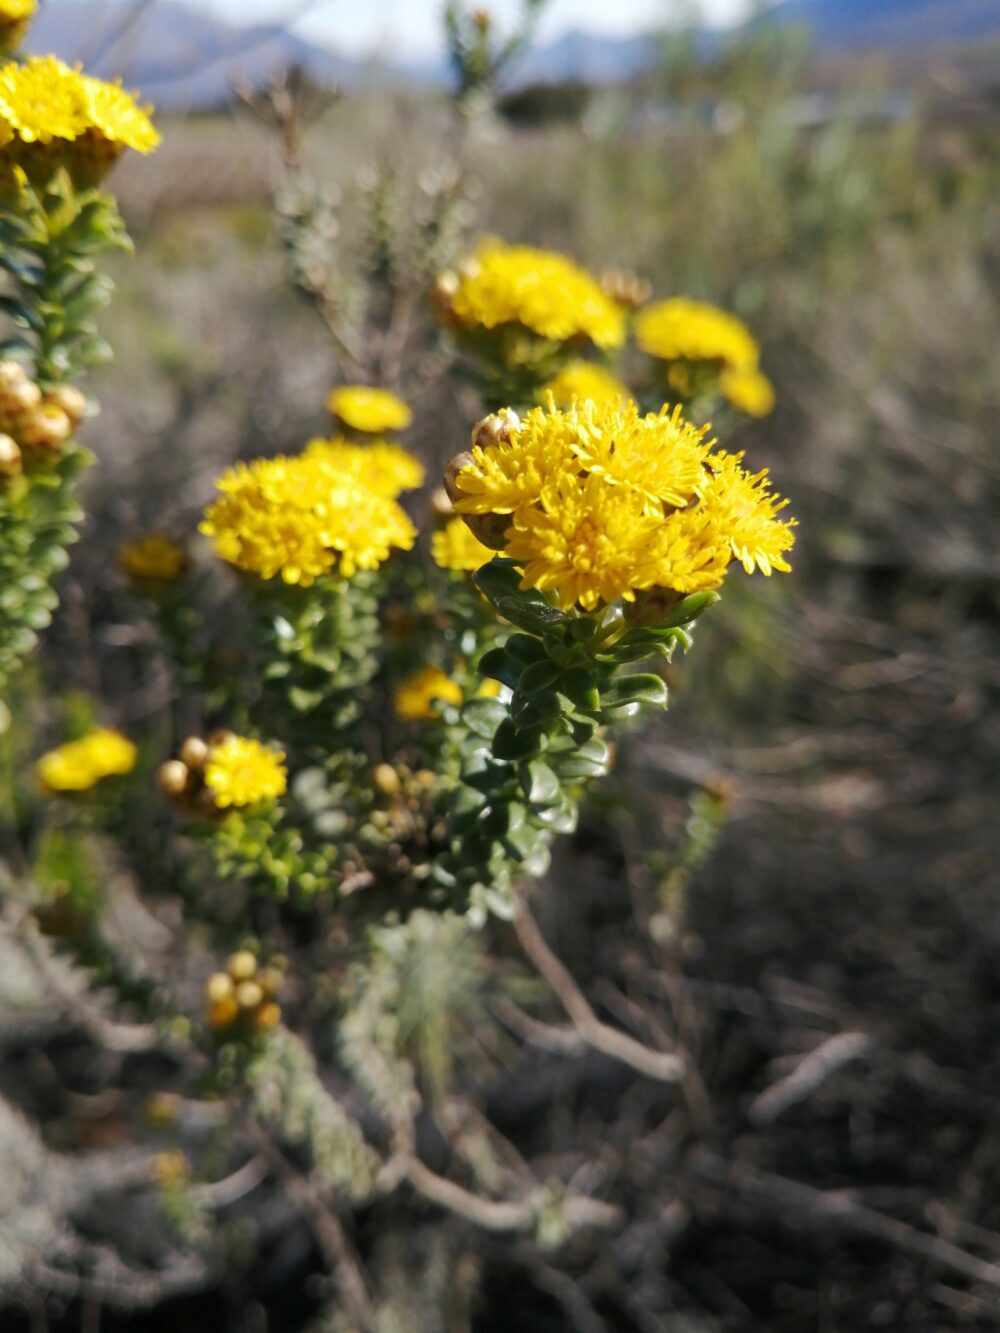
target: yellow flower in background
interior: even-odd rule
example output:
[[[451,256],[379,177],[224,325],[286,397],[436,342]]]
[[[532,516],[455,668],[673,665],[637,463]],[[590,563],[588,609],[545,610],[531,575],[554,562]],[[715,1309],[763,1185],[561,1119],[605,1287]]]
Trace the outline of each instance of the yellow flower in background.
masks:
[[[22,63],[12,61],[0,67],[0,125],[4,130],[5,153],[33,179],[43,179],[64,165],[79,184],[93,184],[101,179],[125,147],[143,153],[153,152],[160,140],[147,112],[118,83],[110,84],[87,76],[52,56],[30,57]]]
[[[186,571],[189,561],[185,546],[167,536],[157,533],[150,533],[132,542],[123,543],[119,549],[118,556],[120,566],[127,576],[138,581],[165,582],[177,581]]]
[[[36,763],[36,774],[49,792],[78,792],[90,789],[104,778],[128,774],[134,767],[137,756],[137,747],[118,732],[103,728],[95,728],[79,739],[65,744],[43,755]]]
[[[607,403],[622,406],[630,400],[629,388],[601,365],[581,360],[572,362],[541,388],[538,401],[545,402],[547,394],[551,393],[556,406],[567,408],[572,406],[576,400],[588,400],[601,404]]]
[[[345,385],[332,390],[327,399],[328,410],[351,429],[368,434],[379,434],[387,431],[402,430],[411,425],[412,413],[406,402],[391,392],[383,389],[359,385]]]
[[[452,518],[441,528],[433,534],[431,541],[431,554],[436,564],[441,568],[456,571],[474,572],[492,559],[495,553],[477,539],[462,518]]]
[[[16,50],[20,44],[38,7],[37,0],[0,0],[0,54]]]
[[[317,439],[308,442],[302,456],[326,465],[334,476],[349,476],[375,493],[389,499],[395,499],[404,491],[416,489],[423,485],[426,475],[423,465],[410,453],[396,444],[384,441],[358,444],[339,438],[329,440]]]
[[[217,808],[244,807],[284,795],[287,787],[287,772],[284,753],[270,748],[253,739],[228,734],[218,744],[210,746],[204,768],[204,782]]]
[[[788,572],[791,568],[783,556],[794,545],[796,520],[777,517],[790,501],[772,492],[767,469],[753,475],[740,466],[744,454],[732,455],[720,451],[709,458],[710,474],[699,490],[700,501],[699,510],[707,514],[715,528],[730,545],[733,553],[749,574],[758,569],[767,576],[774,571]]]
[[[302,456],[256,460],[230,468],[216,483],[223,495],[207,508],[199,530],[211,539],[216,553],[230,564],[264,579],[279,577],[288,584],[310,587],[320,576],[335,571],[345,577],[378,567],[394,549],[410,549],[417,532],[399,505],[347,475],[335,476],[325,460]]]
[[[761,371],[724,369],[719,375],[719,387],[722,393],[734,408],[756,418],[765,417],[773,411],[775,404],[775,392],[771,382]]]
[[[443,704],[459,705],[463,701],[463,692],[461,686],[438,667],[428,666],[413,675],[399,685],[395,692],[393,702],[397,717],[405,721],[434,720],[440,717],[440,709],[434,705]]]
[[[753,336],[744,324],[734,316],[710,304],[683,297],[676,297],[649,305],[635,316],[635,336],[639,347],[648,354],[664,361],[710,361],[735,370],[755,370],[759,360],[759,349]]]
[[[519,325],[545,339],[560,343],[583,337],[601,348],[618,348],[625,340],[626,319],[621,309],[606,295],[595,278],[563,255],[526,246],[510,246],[495,238],[484,240],[473,255],[455,270],[440,275],[434,289],[434,300],[446,320],[463,328],[492,330],[507,325]]]

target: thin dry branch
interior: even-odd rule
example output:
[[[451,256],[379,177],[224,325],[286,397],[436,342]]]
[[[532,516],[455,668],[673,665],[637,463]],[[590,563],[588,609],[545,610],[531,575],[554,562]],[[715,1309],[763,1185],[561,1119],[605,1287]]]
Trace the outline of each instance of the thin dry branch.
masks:
[[[874,1047],[871,1038],[863,1032],[848,1032],[837,1034],[825,1040],[801,1059],[790,1074],[769,1086],[755,1098],[748,1111],[749,1119],[756,1124],[770,1124],[788,1109],[812,1095],[821,1085],[843,1066],[866,1055]]]

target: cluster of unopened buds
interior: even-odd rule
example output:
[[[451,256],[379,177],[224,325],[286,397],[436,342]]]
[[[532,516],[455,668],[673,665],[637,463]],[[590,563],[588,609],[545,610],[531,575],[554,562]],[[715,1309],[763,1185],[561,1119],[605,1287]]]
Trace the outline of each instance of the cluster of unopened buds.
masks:
[[[26,461],[39,461],[56,456],[70,440],[87,411],[87,400],[78,389],[69,385],[58,386],[44,393],[17,361],[0,361],[0,477],[17,476],[22,472]]]
[[[178,757],[165,761],[158,770],[157,780],[161,791],[189,813],[211,814],[217,809],[212,791],[204,784],[204,773],[212,748],[223,741],[230,733],[219,730],[207,739],[190,735],[182,744]]]
[[[281,1013],[277,998],[283,984],[283,972],[277,962],[261,968],[255,955],[247,948],[231,954],[224,970],[211,974],[205,985],[206,1021],[209,1028],[216,1033],[250,1035],[267,1033],[280,1023]]]
[[[608,270],[602,274],[600,280],[602,288],[608,297],[619,305],[629,309],[637,309],[648,302],[652,293],[652,287],[649,280],[630,270]]]

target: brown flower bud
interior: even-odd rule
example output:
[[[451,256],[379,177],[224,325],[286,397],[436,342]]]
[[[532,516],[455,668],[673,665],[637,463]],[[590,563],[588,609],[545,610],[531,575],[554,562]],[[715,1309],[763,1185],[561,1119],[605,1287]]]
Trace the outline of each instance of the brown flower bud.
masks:
[[[42,404],[22,421],[18,429],[20,441],[25,447],[52,450],[58,450],[72,435],[72,423],[68,415],[58,406]]]
[[[268,966],[260,971],[258,975],[258,981],[266,997],[273,997],[281,991],[284,983],[284,977],[282,972],[278,967]]]
[[[446,466],[443,479],[446,494],[453,503],[462,497],[463,493],[457,486],[457,477],[460,472],[474,463],[473,455],[468,451],[463,451],[451,458]]]
[[[14,387],[26,382],[27,378],[24,368],[17,362],[9,359],[0,361],[0,396]]]
[[[228,998],[209,1006],[207,1017],[208,1025],[215,1030],[223,1029],[231,1025],[239,1015],[239,1008],[234,998]]]
[[[57,407],[65,413],[74,427],[78,425],[87,413],[87,400],[83,393],[73,385],[59,385],[45,395],[44,400],[45,404]]]
[[[196,736],[189,736],[183,743],[179,752],[181,761],[190,769],[194,771],[201,771],[204,767],[210,749],[204,740]]]
[[[256,1031],[263,1032],[271,1030],[280,1022],[281,1014],[280,1006],[273,1002],[263,1004],[254,1015],[253,1024]]]
[[[157,783],[161,791],[166,795],[172,798],[180,797],[185,793],[188,787],[190,776],[189,770],[183,762],[177,759],[165,761],[160,767],[157,774]]]
[[[520,419],[517,413],[508,407],[481,419],[472,429],[471,440],[473,447],[490,448],[502,443],[509,443],[512,434],[520,428]]]
[[[441,486],[435,489],[432,493],[430,501],[431,509],[435,517],[442,518],[449,518],[455,513],[452,502],[445,487]]]
[[[209,751],[222,745],[227,741],[235,737],[235,733],[228,729],[220,728],[212,732],[207,741]]]
[[[438,274],[431,288],[430,301],[441,319],[447,320],[451,314],[454,300],[460,288],[460,281],[458,276],[453,270],[444,270]]]
[[[490,28],[492,22],[490,13],[483,8],[479,8],[474,11],[472,16],[475,25],[480,31],[485,32]]]
[[[19,475],[22,471],[23,465],[21,450],[15,440],[9,435],[0,433],[0,477],[11,477]]]
[[[0,385],[0,427],[20,436],[22,424],[37,410],[41,403],[41,392],[38,385],[25,378],[22,373],[21,378],[5,385]]]
[[[652,287],[648,280],[629,270],[610,270],[601,276],[601,285],[606,295],[617,304],[634,309],[644,305],[651,297]]]

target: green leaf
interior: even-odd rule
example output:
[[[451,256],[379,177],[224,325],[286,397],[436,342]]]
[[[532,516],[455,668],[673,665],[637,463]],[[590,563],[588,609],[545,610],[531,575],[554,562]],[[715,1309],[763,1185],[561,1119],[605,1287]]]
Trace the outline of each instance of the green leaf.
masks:
[[[507,596],[500,598],[496,605],[499,614],[519,628],[538,634],[557,625],[565,623],[568,617],[563,613],[545,603],[529,602]]]
[[[561,834],[570,834],[575,831],[578,823],[578,810],[575,804],[568,799],[564,799],[560,803],[549,808],[537,811],[535,816],[542,825],[553,832]]]
[[[512,689],[516,688],[520,680],[522,667],[508,656],[504,648],[495,648],[484,654],[479,663],[479,669],[482,674],[498,681]]]
[[[508,720],[506,706],[497,700],[484,698],[471,700],[461,709],[461,717],[467,727],[476,735],[488,740],[492,739],[500,726]]]
[[[561,788],[558,776],[547,764],[539,759],[520,764],[518,775],[521,786],[527,800],[532,806],[551,806],[559,801],[561,794]]]
[[[511,718],[506,717],[497,728],[493,737],[492,750],[494,757],[500,760],[511,761],[535,754],[545,746],[547,738],[544,727],[537,726],[518,729]]]
[[[557,716],[561,710],[559,698],[555,692],[548,691],[525,695],[516,692],[511,702],[511,716],[518,729],[529,728]]]
[[[618,678],[601,692],[601,703],[603,708],[620,708],[624,705],[635,703],[664,707],[667,702],[667,686],[660,677],[651,673],[636,673]]]
[[[596,710],[601,705],[601,697],[594,674],[576,667],[561,674],[558,686],[560,693],[564,694],[576,707],[586,711]]]
[[[488,600],[495,605],[501,598],[512,596],[517,593],[521,577],[517,567],[512,561],[499,557],[495,557],[473,574],[472,581]]]
[[[546,655],[543,644],[536,638],[525,634],[513,634],[506,641],[503,646],[508,655],[515,661],[522,665],[526,666],[545,659]]]
[[[557,665],[546,658],[527,667],[522,671],[517,684],[518,692],[523,695],[528,694],[533,694],[546,689],[553,684],[560,675],[560,671]]]

